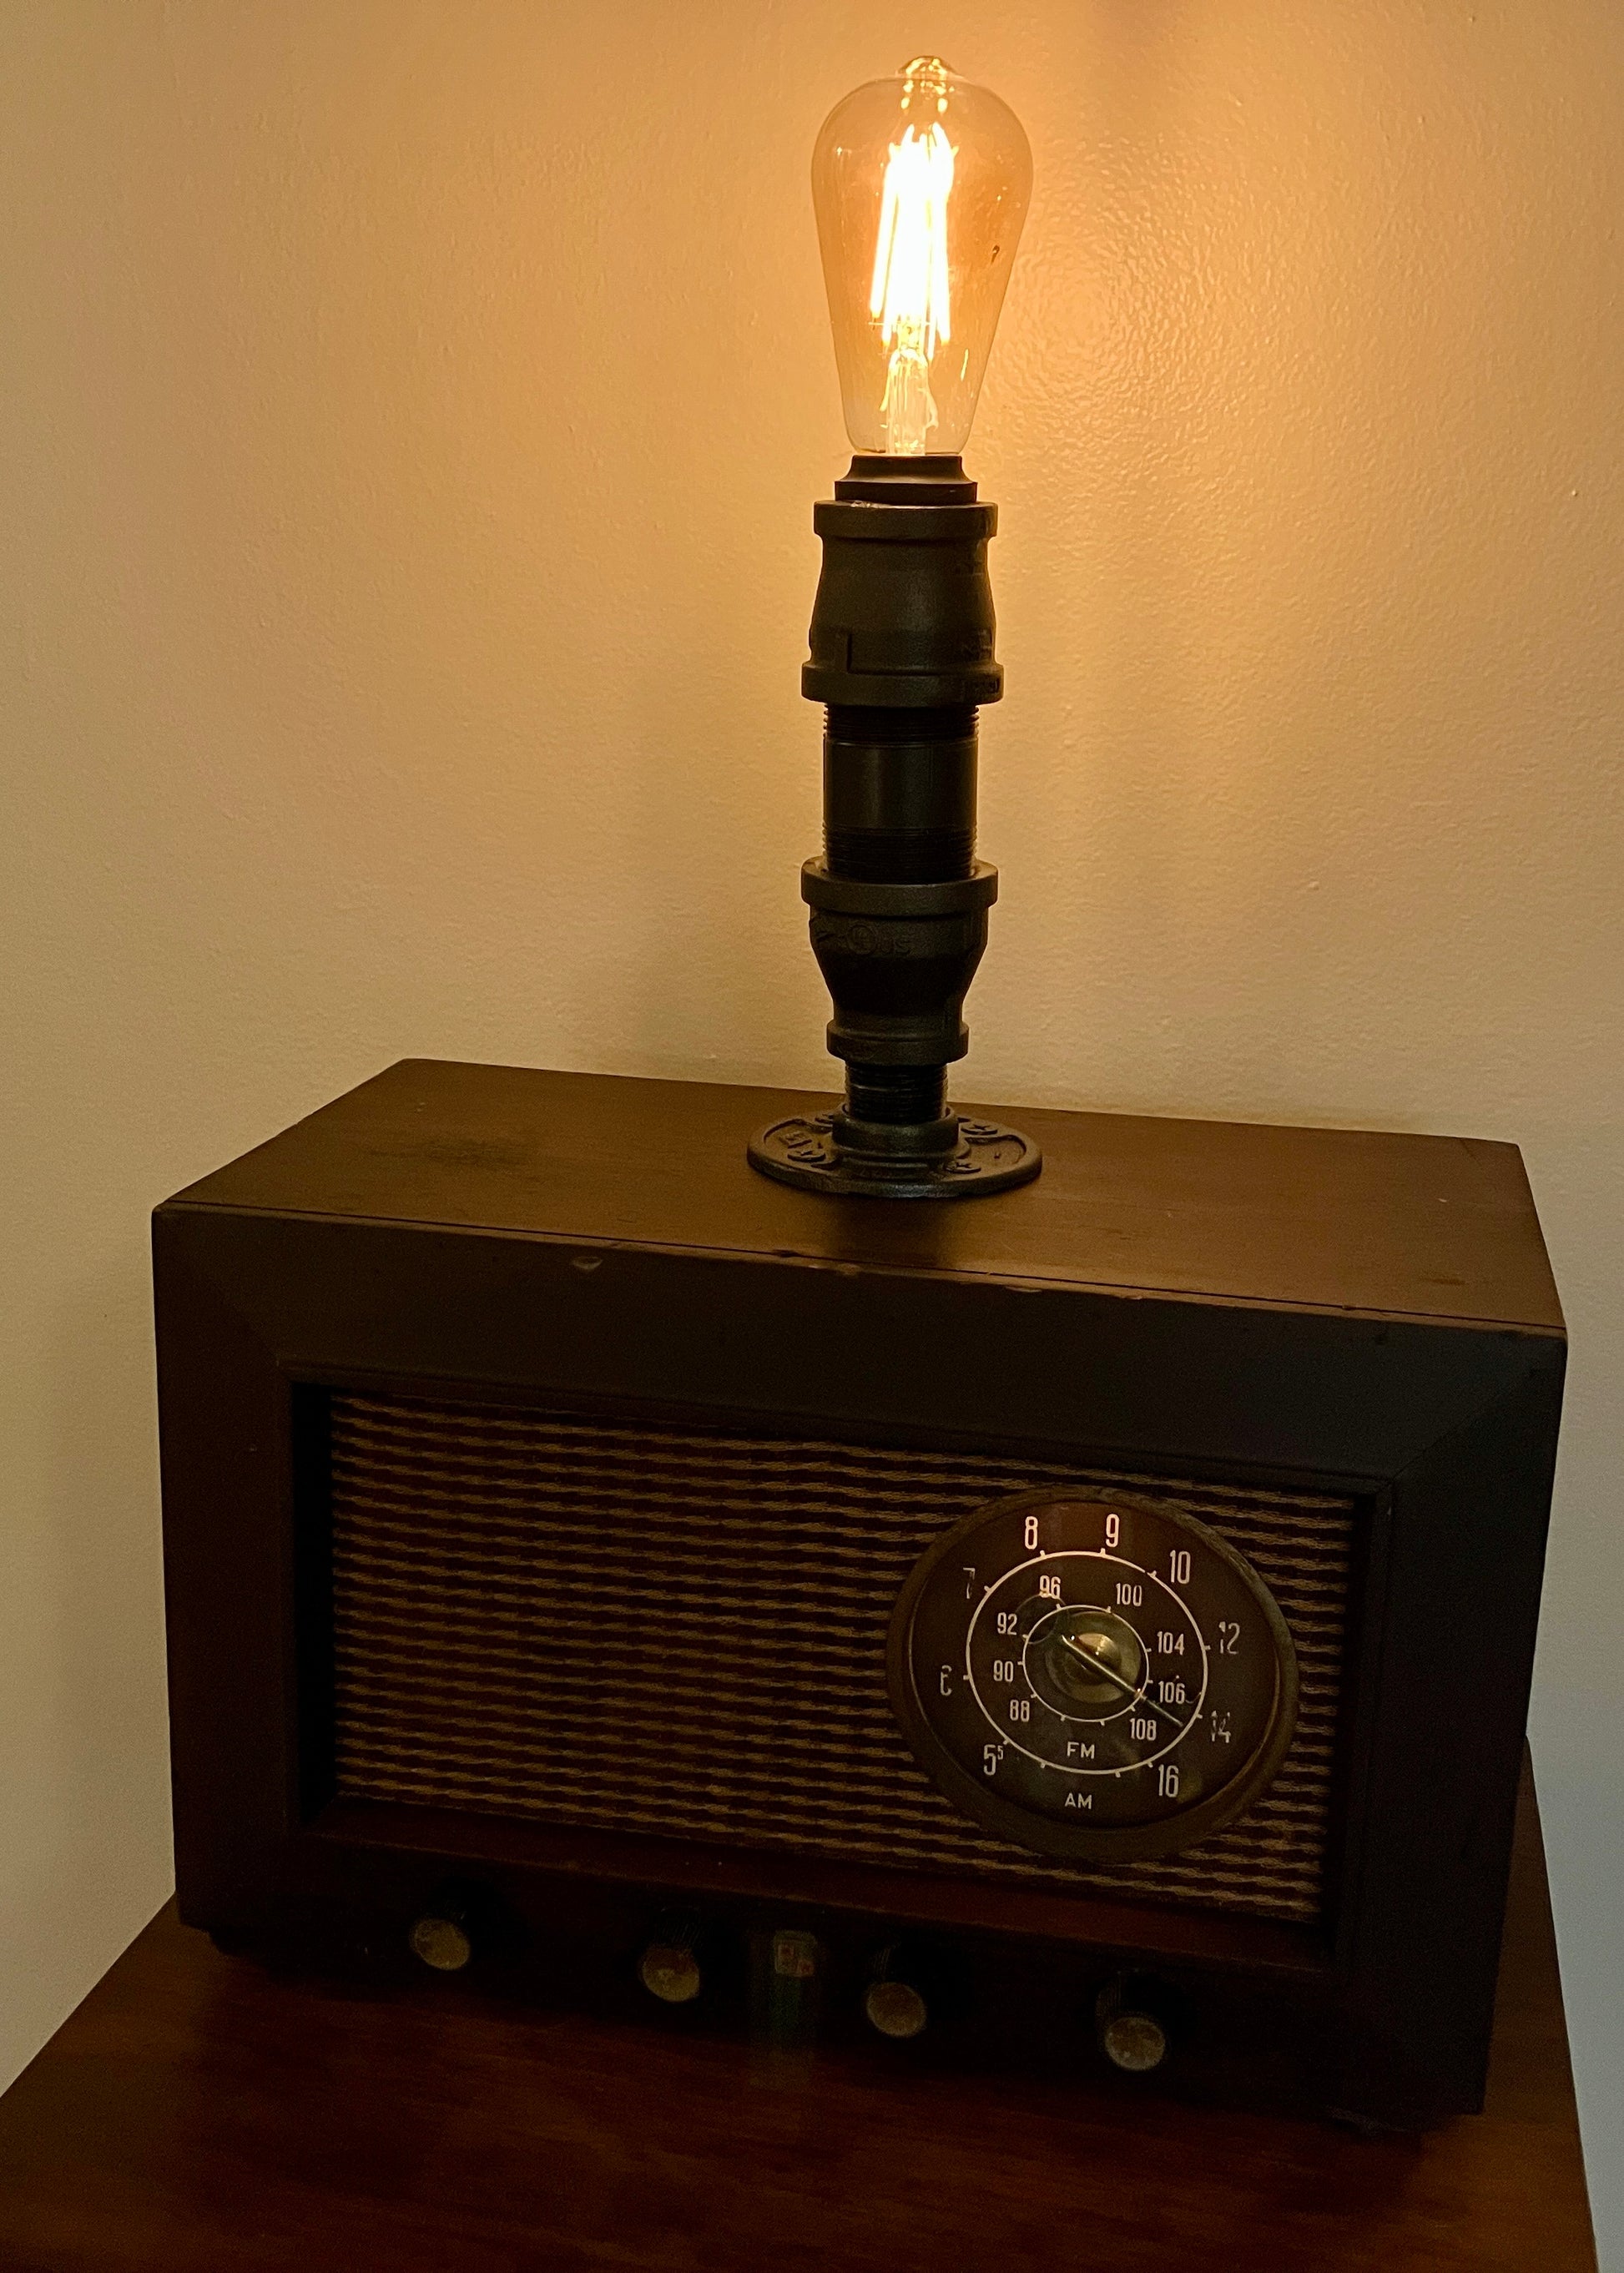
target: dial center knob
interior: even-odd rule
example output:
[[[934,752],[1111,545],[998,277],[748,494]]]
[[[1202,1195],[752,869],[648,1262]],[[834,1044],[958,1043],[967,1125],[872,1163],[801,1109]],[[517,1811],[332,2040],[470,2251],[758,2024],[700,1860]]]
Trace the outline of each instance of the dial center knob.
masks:
[[[1041,1639],[1041,1664],[1048,1683],[1065,1703],[1097,1711],[1110,1711],[1132,1701],[1139,1692],[1145,1671],[1144,1652],[1138,1635],[1125,1621],[1105,1610],[1085,1609],[1062,1611]]]
[[[1071,1656],[1106,1670],[1119,1670],[1123,1652],[1119,1641],[1112,1635],[1092,1627],[1085,1626],[1076,1631],[1062,1631],[1059,1637],[1064,1649]]]

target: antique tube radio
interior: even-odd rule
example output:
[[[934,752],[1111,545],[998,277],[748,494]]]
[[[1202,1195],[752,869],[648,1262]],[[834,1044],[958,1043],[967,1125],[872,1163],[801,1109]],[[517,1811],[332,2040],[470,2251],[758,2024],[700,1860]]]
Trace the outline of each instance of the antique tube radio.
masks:
[[[922,57],[838,105],[820,136],[814,180],[853,461],[815,518],[824,551],[802,687],[824,710],[824,846],[801,879],[846,1084],[842,1098],[433,1062],[401,1063],[158,1210],[154,1243],[178,1889],[183,1917],[228,1942],[452,1971],[642,2014],[650,2025],[850,2036],[888,2059],[1020,2061],[1122,2089],[1168,2088],[1418,2127],[1475,2106],[1483,2089],[1564,1365],[1561,1320],[1518,1155],[1498,1143],[949,1106],[997,876],[974,842],[979,711],[1002,694],[986,555],[996,518],[959,461],[1026,202],[1030,154],[1007,108]]]
[[[1022,1114],[1042,1176],[969,1205],[835,1199],[755,1174],[746,1140],[815,1101],[748,1089],[407,1061],[160,1208],[155,1244],[178,1887],[183,1917],[232,1944],[283,1940],[479,1965],[523,1991],[644,2010],[654,2026],[745,2028],[762,1977],[886,2058],[1033,2060],[1122,2089],[1169,2087],[1420,2126],[1474,2105],[1482,2089],[1565,1353],[1560,1316],[1516,1151],[1498,1143],[1051,1113]]]

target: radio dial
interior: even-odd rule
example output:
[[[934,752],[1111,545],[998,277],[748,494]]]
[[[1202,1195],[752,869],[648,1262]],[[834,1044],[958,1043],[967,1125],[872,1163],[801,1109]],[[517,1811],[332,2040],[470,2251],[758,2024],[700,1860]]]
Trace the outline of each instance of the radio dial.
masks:
[[[1135,1496],[1103,1497],[1082,1486],[1019,1494],[983,1507],[945,1533],[924,1556],[902,1592],[892,1620],[890,1665],[892,1699],[921,1760],[954,1804],[1015,1844],[1082,1862],[1112,1862],[1169,1854],[1222,1827],[1259,1795],[1278,1770],[1294,1734],[1297,1679],[1294,1647],[1283,1617],[1260,1578],[1226,1540],[1184,1512]]]

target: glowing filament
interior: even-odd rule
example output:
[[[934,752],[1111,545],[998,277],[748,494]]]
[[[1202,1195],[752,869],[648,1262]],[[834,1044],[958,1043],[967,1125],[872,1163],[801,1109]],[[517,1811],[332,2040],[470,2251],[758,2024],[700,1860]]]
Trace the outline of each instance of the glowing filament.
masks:
[[[956,154],[939,120],[920,135],[910,123],[898,143],[890,145],[870,296],[870,312],[891,351],[883,401],[888,451],[920,454],[937,416],[929,382],[929,365],[939,343],[951,339],[947,214]]]
[[[947,206],[953,176],[954,154],[941,123],[936,123],[921,137],[909,124],[899,144],[890,145],[870,298],[870,314],[880,321],[883,340],[890,346],[905,322],[918,328],[926,356],[933,356],[937,341],[951,338],[948,263]]]

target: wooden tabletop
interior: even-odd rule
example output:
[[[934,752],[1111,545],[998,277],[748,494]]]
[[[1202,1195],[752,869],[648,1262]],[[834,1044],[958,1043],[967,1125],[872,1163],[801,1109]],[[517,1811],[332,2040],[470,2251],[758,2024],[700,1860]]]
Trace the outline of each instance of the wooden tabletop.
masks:
[[[883,2047],[774,2071],[741,2045],[500,2006],[447,1981],[387,1996],[274,1978],[160,1913],[0,2103],[0,2262],[9,2273],[515,2273],[531,2268],[684,2269],[684,2273],[1591,2273],[1595,2267],[1537,1813],[1525,1782],[1487,2112],[1425,2138],[1365,2138],[1315,2122],[1200,2112],[1147,2096],[891,2068]]]

